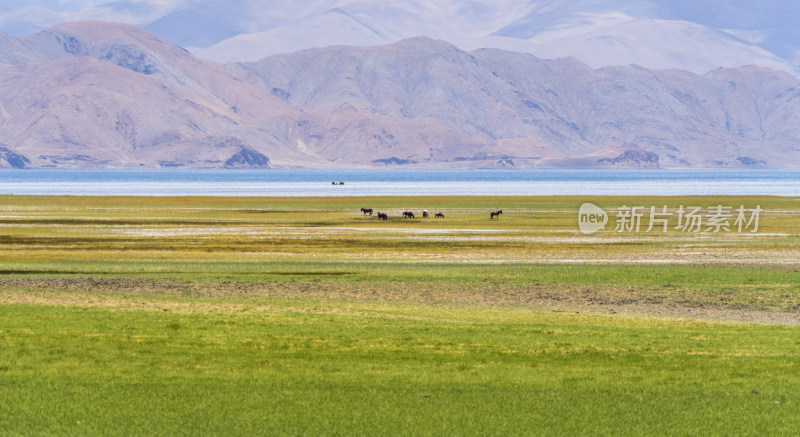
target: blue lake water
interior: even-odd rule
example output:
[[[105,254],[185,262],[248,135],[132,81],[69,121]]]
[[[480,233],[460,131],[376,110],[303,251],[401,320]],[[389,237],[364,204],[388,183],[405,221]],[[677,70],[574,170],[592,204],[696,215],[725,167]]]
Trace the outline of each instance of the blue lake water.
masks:
[[[4,170],[0,171],[0,194],[35,195],[221,196],[379,196],[476,195],[705,195],[709,194],[800,196],[800,170],[458,170],[222,170],[66,170],[44,169]],[[332,182],[344,182],[343,186]]]

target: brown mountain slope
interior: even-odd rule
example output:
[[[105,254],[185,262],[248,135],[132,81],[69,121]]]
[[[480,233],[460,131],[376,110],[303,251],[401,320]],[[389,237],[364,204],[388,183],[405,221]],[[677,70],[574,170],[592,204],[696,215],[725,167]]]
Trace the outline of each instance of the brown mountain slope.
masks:
[[[338,167],[407,166],[437,168],[516,167],[800,167],[800,81],[786,73],[755,67],[715,70],[703,76],[681,71],[656,71],[633,66],[593,69],[571,58],[544,60],[529,55],[493,50],[465,52],[443,41],[417,38],[382,47],[332,47],[270,57],[256,63],[223,65],[202,60],[133,26],[95,22],[68,23],[22,39],[0,36],[0,167],[264,167],[273,166]]]
[[[800,167],[800,129],[795,121],[800,104],[793,96],[800,91],[800,80],[782,72],[755,67],[715,70],[704,76],[680,71],[655,71],[633,66],[592,69],[574,59],[541,60],[533,56],[496,50],[480,50],[469,54],[441,41],[417,38],[388,46],[368,48],[334,47],[269,57],[256,63],[228,65],[229,71],[269,91],[299,109],[319,114],[348,104],[367,112],[409,121],[422,121],[445,128],[454,133],[489,142],[480,153],[471,155],[477,165],[486,165],[479,157],[507,155],[503,161],[521,166],[640,167],[745,167],[749,166]],[[649,159],[629,159],[642,150]],[[337,142],[337,138],[324,137],[321,141]]]
[[[299,165],[310,161],[298,151],[284,134],[299,112],[267,92],[232,77],[218,64],[199,60],[184,51],[132,26],[90,22],[63,25],[25,39],[25,44],[50,61],[0,67],[3,80],[0,84],[0,134],[4,147],[27,158],[30,166],[133,167],[184,166],[218,167],[227,166],[267,166],[268,161]],[[262,155],[268,159],[234,159],[243,149],[247,155]]]
[[[0,71],[4,78],[0,86],[3,98],[0,107],[0,134],[7,148],[28,158],[33,166],[102,166],[106,167],[155,166],[223,166],[227,160],[243,149],[251,149],[273,159],[291,160],[297,153],[283,146],[284,142],[262,127],[279,127],[288,125],[288,120],[265,117],[259,119],[251,115],[241,115],[217,99],[210,99],[197,89],[174,84],[164,79],[145,76],[92,58],[77,58],[64,60],[4,67]],[[247,102],[256,105],[258,98],[251,95]],[[262,104],[267,107],[274,102],[267,97]]]

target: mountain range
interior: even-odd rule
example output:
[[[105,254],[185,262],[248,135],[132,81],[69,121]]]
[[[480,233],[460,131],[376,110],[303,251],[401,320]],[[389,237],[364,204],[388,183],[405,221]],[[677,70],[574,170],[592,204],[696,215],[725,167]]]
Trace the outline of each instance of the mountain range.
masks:
[[[652,69],[681,69],[702,74],[719,67],[738,67],[752,64],[798,74],[800,63],[800,29],[796,24],[796,17],[800,16],[800,4],[791,0],[753,1],[749,0],[434,0],[300,0],[289,2],[254,0],[225,1],[218,0],[5,0],[0,3],[0,30],[17,37],[36,33],[64,22],[90,20],[127,23],[147,30],[174,44],[185,48],[200,57],[223,63],[256,61],[270,55],[335,45],[375,46],[389,44],[420,35],[446,40],[467,51],[483,48],[496,48],[550,58],[573,56],[594,68],[607,66],[636,64]]]
[[[762,67],[716,68],[703,74],[682,70],[657,70],[634,65],[596,68],[572,57],[549,59],[498,49],[463,50],[448,42],[420,36],[374,47],[334,46],[269,56],[258,61],[222,64],[203,59],[143,29],[129,25],[92,21],[65,23],[21,38],[0,33],[0,167],[221,167],[244,168],[287,167],[417,167],[428,168],[583,167],[691,168],[696,167],[800,167],[800,81],[787,71]]]

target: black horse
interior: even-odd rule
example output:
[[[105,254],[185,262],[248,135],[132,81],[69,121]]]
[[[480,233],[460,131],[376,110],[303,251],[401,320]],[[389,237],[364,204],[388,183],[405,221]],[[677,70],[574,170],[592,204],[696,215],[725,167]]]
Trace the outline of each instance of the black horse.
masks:
[[[428,218],[429,216],[429,212],[427,210],[423,210],[423,218]]]
[[[410,211],[407,211],[403,212],[403,218],[415,218],[414,213]]]
[[[498,217],[499,220],[499,215],[502,214],[503,211],[501,210],[497,210],[499,211],[494,211],[490,213],[490,219],[493,219],[494,217]]]
[[[438,218],[444,218],[444,214],[441,212],[436,212],[435,217]]]
[[[378,212],[377,214],[377,218],[380,220],[388,220],[388,215],[385,213]]]
[[[373,209],[369,208],[361,208],[361,212],[365,215],[369,214],[371,217],[373,213]]]

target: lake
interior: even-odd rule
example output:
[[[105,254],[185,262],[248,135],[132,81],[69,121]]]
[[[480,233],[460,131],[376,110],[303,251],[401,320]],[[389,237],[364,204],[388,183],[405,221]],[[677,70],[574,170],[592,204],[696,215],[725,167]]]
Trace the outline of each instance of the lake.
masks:
[[[0,194],[31,195],[88,195],[92,196],[119,195],[142,196],[365,196],[494,195],[636,195],[648,196],[705,195],[757,195],[800,196],[800,170],[494,170],[311,170],[307,169],[241,170],[206,169],[202,170],[121,170],[1,169],[0,174]]]

